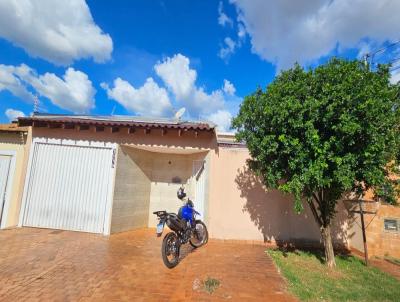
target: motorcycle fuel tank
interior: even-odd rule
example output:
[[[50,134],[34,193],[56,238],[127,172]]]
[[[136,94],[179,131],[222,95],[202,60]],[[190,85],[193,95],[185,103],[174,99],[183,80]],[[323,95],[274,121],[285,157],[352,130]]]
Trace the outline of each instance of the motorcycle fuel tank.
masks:
[[[187,206],[182,207],[182,218],[186,220],[186,221],[190,221],[192,224],[193,216],[193,209],[192,207],[185,205]]]

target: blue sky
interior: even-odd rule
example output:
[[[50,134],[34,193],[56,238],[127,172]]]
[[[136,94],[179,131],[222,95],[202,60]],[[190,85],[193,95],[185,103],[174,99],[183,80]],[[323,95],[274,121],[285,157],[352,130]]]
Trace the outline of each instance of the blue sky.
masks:
[[[305,66],[316,66],[333,55],[354,58],[399,39],[400,25],[396,15],[400,8],[400,1],[390,0],[379,6],[372,0],[299,1],[295,3],[286,1],[237,0],[227,1],[94,1],[74,0],[67,3],[49,0],[37,1],[32,0],[25,2],[2,1],[0,5],[0,122],[6,122],[22,114],[29,115],[33,109],[33,96],[38,96],[40,112],[108,115],[112,113],[122,115],[172,116],[177,109],[186,107],[186,118],[211,120],[219,124],[221,130],[227,130],[231,117],[235,115],[242,98],[254,91],[257,87],[266,87],[280,70],[288,68],[296,61]],[[357,9],[353,1],[363,3]],[[395,55],[398,48],[392,48]],[[393,79],[400,76],[394,73]]]

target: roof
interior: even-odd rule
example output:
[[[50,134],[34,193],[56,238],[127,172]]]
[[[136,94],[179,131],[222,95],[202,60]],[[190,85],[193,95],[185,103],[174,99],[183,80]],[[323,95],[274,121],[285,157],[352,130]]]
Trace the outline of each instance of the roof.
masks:
[[[30,126],[34,125],[34,122],[52,124],[69,124],[86,125],[119,127],[132,127],[155,128],[183,129],[188,130],[199,130],[210,131],[214,130],[215,126],[213,123],[202,121],[182,121],[177,119],[163,118],[154,118],[131,116],[104,116],[82,115],[59,115],[35,114],[34,116],[18,118],[18,124],[21,126]]]
[[[246,144],[243,142],[237,141],[235,135],[235,133],[225,133],[221,132],[223,133],[217,133],[217,139],[218,145],[222,147],[233,148],[247,148]]]
[[[28,131],[28,127],[21,127],[16,123],[12,123],[8,124],[0,124],[0,132],[26,132]]]

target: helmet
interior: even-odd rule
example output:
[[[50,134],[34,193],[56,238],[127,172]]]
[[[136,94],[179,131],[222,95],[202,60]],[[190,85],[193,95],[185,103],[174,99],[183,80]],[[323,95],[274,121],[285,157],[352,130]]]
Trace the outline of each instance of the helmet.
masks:
[[[177,192],[177,197],[182,200],[182,199],[186,197],[186,193],[184,192],[184,188],[182,187],[180,187]]]

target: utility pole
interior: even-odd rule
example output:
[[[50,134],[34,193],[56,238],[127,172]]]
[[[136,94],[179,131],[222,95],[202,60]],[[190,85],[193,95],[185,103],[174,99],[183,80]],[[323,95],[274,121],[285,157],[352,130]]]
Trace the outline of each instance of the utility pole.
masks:
[[[369,70],[372,65],[372,69],[374,66],[374,57],[378,54],[384,53],[385,52],[389,49],[396,46],[396,45],[400,44],[400,39],[395,41],[394,42],[382,47],[382,48],[372,51],[368,53],[364,54],[363,59],[365,65]],[[400,58],[399,58],[392,61],[388,62],[391,63],[392,63]]]
[[[368,60],[370,56],[369,52],[368,54],[367,52],[364,56],[364,61],[365,67],[369,69],[369,65]]]
[[[362,208],[362,204],[360,199],[359,201],[359,207],[361,222],[362,231],[363,239],[364,251],[365,265],[368,266],[368,250],[367,246],[366,233],[364,219],[364,212]]]
[[[366,234],[366,229],[364,217],[364,214],[376,214],[376,211],[367,211],[363,210],[362,203],[365,201],[361,199],[355,200],[351,200],[351,199],[347,201],[351,201],[350,202],[358,201],[359,209],[360,210],[351,210],[350,213],[353,213],[360,214],[361,225],[363,241],[364,251],[364,255],[365,265],[368,266],[368,250]]]

